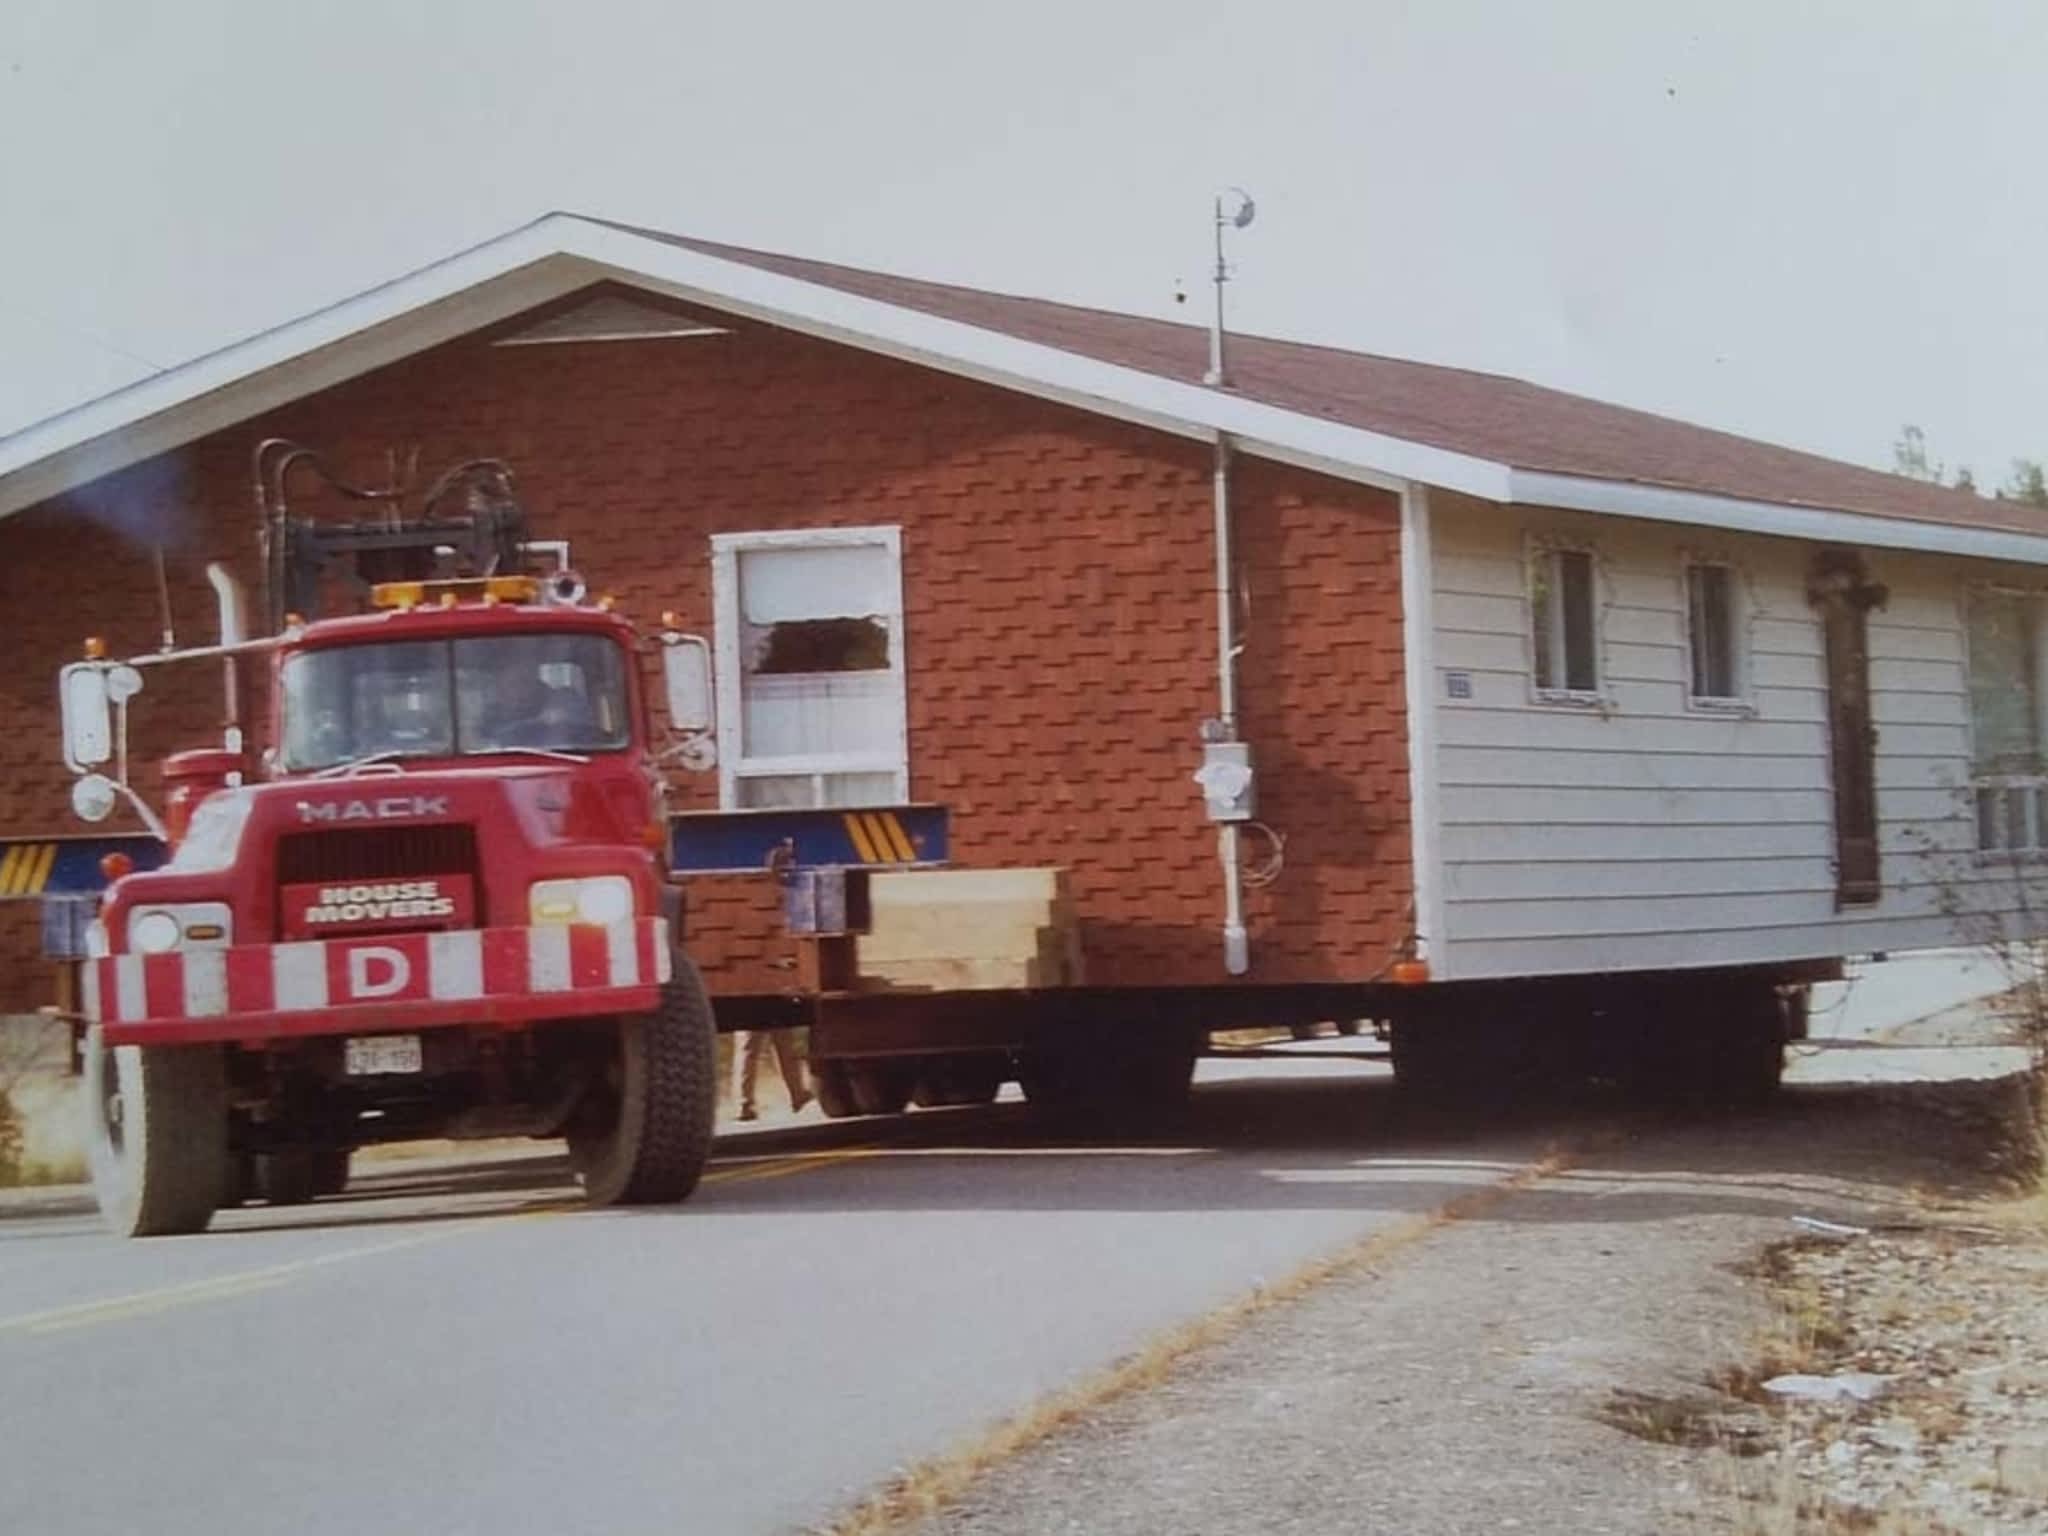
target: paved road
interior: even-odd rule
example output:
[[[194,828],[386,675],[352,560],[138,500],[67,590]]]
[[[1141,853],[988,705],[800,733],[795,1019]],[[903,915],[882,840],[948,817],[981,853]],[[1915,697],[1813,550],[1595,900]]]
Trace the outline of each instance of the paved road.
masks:
[[[11,1533],[540,1532],[750,1533],[823,1522],[909,1460],[936,1452],[1124,1353],[1146,1337],[1389,1222],[1511,1173],[1540,1154],[1555,1127],[1403,1129],[1382,1068],[1332,1041],[1294,1060],[1208,1063],[1192,1130],[1174,1142],[1094,1144],[1044,1139],[1016,1105],[728,1137],[708,1189],[679,1211],[589,1213],[576,1208],[555,1159],[373,1173],[346,1197],[296,1211],[229,1213],[204,1237],[123,1244],[99,1235],[89,1217],[41,1214],[0,1220],[0,1527]]]

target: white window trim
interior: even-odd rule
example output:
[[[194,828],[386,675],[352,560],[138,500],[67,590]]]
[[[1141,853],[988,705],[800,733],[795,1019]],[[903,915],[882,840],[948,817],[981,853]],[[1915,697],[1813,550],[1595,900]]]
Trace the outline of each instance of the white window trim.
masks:
[[[737,783],[742,778],[887,772],[893,776],[895,803],[909,803],[908,711],[900,525],[715,533],[711,538],[715,639],[714,646],[720,805],[724,810],[738,809]],[[881,754],[816,754],[752,760],[741,770],[743,752],[738,557],[741,552],[761,549],[823,548],[880,545],[887,550],[896,573],[889,670],[896,695],[904,701],[893,759]]]
[[[1550,534],[1532,534],[1525,539],[1522,636],[1531,701],[1545,706],[1609,710],[1613,701],[1606,690],[1609,675],[1605,644],[1605,614],[1609,599],[1607,576],[1600,550],[1588,539]],[[1592,583],[1592,633],[1594,685],[1591,690],[1539,686],[1534,619],[1534,589],[1537,563],[1564,552],[1585,554],[1589,559]]]
[[[1753,659],[1752,629],[1758,612],[1748,571],[1740,562],[1723,554],[1701,551],[1680,551],[1680,621],[1684,636],[1685,667],[1684,686],[1686,708],[1690,711],[1724,717],[1753,717],[1758,713],[1753,690]],[[1689,573],[1696,567],[1718,567],[1730,572],[1730,630],[1735,693],[1727,696],[1703,696],[1693,693],[1692,682],[1695,672]]]
[[[1972,604],[1980,594],[2022,599],[2032,605],[2035,630],[2031,638],[2036,650],[2036,730],[2048,736],[2048,653],[2048,598],[2048,588],[2010,579],[1967,580],[1959,584],[1958,623],[1961,641],[1966,757],[1970,778],[1966,807],[1978,864],[2048,861],[2048,829],[2032,826],[2032,843],[2016,847],[2009,833],[2002,792],[2011,789],[2031,790],[2048,786],[2048,775],[2006,771],[1978,771],[1978,720],[1972,703],[1974,664],[1970,643]],[[1996,817],[2007,836],[1994,848],[1984,848],[1979,841],[1978,795],[1985,791],[2000,792],[2001,798]],[[2048,742],[2043,743],[2043,756],[2048,758]]]

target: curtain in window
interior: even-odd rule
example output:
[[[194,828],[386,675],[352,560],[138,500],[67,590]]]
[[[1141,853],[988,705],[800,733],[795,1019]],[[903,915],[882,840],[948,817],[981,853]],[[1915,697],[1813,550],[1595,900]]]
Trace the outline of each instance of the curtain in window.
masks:
[[[1972,592],[1968,607],[1969,684],[1976,772],[2033,772],[2040,759],[2032,623],[2033,600],[2023,594]]]

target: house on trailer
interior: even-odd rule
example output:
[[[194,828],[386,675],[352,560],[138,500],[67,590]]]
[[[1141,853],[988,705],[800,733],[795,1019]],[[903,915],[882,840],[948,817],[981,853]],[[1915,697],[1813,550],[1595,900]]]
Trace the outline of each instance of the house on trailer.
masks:
[[[976,990],[973,1045],[1011,1047],[1047,1017],[1221,1022],[1360,1014],[1405,1019],[1507,981],[1594,1003],[1596,985],[1785,987],[1850,954],[1944,944],[2024,910],[2011,875],[2048,845],[2048,527],[2025,509],[1486,374],[1257,337],[1233,341],[1230,387],[1206,387],[1201,329],[765,254],[567,215],[555,216],[0,440],[0,603],[13,727],[0,749],[0,932],[7,1007],[28,1009],[50,996],[44,909],[97,878],[67,807],[52,680],[89,632],[123,655],[207,626],[206,562],[258,577],[250,456],[266,438],[306,442],[359,481],[486,454],[511,460],[536,530],[626,611],[650,623],[665,611],[713,641],[719,706],[715,771],[671,776],[689,941],[728,1022],[859,1020],[831,1049],[927,1049],[904,1009]],[[860,980],[820,985],[792,874],[817,866],[879,868]],[[204,742],[219,720],[215,677],[154,680],[136,711],[136,761]],[[1033,936],[1021,954],[972,952],[975,891]],[[1043,873],[920,897],[916,866]]]

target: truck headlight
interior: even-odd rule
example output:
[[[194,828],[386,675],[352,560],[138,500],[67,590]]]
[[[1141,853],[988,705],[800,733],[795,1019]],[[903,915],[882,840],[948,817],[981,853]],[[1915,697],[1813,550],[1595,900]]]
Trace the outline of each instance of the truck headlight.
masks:
[[[625,876],[602,876],[579,879],[546,880],[531,885],[529,895],[529,919],[535,925],[576,923],[606,925],[629,919],[634,913],[633,883]]]
[[[141,912],[130,921],[129,932],[131,948],[145,954],[163,953],[176,948],[183,936],[182,926],[169,912],[159,910]]]
[[[178,948],[223,948],[231,942],[231,916],[226,903],[196,902],[137,907],[128,918],[129,950],[145,954],[162,954]]]

